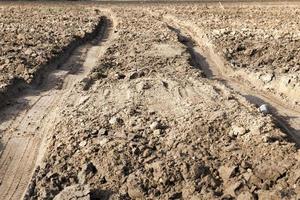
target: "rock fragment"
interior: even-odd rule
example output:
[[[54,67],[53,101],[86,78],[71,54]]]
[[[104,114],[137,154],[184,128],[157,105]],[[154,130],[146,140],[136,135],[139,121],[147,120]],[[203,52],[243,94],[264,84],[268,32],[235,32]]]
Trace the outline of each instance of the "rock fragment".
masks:
[[[269,108],[267,104],[263,104],[259,107],[259,111],[263,113],[264,114],[270,114],[270,112]]]
[[[229,166],[223,165],[225,166],[221,166],[218,170],[220,177],[226,182],[235,175],[237,168],[237,166]]]

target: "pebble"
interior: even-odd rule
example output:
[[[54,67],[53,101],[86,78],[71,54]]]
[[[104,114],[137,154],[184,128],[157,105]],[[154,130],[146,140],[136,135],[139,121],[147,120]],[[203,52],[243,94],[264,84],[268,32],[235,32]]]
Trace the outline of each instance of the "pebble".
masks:
[[[99,141],[100,146],[102,146],[106,144],[109,140],[106,138],[104,138]]]
[[[129,74],[129,79],[135,79],[139,77],[139,76],[138,72],[133,72]]]
[[[246,133],[246,129],[244,127],[240,127],[235,125],[233,125],[230,132],[229,131],[229,136],[232,137],[236,136],[243,135]]]
[[[157,129],[153,131],[153,135],[156,136],[160,136],[161,134],[161,130],[159,129]]]
[[[126,76],[125,75],[120,73],[116,73],[115,76],[116,79],[124,79]]]
[[[86,146],[87,142],[88,141],[83,140],[85,141],[80,142],[79,145],[81,147],[82,147]]]
[[[150,129],[153,130],[160,129],[161,128],[161,124],[157,121],[153,122],[150,126]]]
[[[107,129],[103,128],[101,128],[98,132],[99,135],[107,135]]]
[[[109,121],[110,124],[113,125],[118,125],[122,123],[124,121],[120,118],[116,117],[112,117]]]
[[[272,73],[268,74],[264,74],[259,77],[259,79],[266,83],[268,83],[272,81],[274,77],[274,74],[270,74]]]
[[[270,112],[267,104],[263,104],[259,107],[259,111],[265,114],[269,114]]]

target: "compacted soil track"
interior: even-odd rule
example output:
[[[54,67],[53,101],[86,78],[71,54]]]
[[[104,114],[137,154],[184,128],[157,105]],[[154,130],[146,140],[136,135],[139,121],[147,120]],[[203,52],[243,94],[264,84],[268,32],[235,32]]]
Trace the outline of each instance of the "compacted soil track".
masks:
[[[180,20],[174,16],[168,14],[164,16],[163,20],[167,23],[171,30],[176,32],[180,41],[186,45],[193,59],[193,66],[201,68],[207,78],[219,80],[225,84],[225,85],[244,96],[249,102],[257,106],[264,104],[269,105],[271,113],[276,124],[295,141],[299,147],[300,143],[300,110],[290,105],[283,102],[270,93],[264,92],[257,89],[248,81],[245,78],[235,74],[233,70],[225,66],[225,62],[223,58],[216,53],[213,46],[200,29],[193,23]],[[156,14],[149,12],[153,15]]]
[[[66,97],[74,90],[74,85],[79,83],[90,71],[96,65],[99,58],[109,42],[108,36],[111,26],[111,22],[107,18],[103,18],[101,27],[96,38],[76,49],[60,68],[52,72],[37,89],[27,89],[22,96],[14,100],[13,104],[8,106],[1,112],[0,127],[3,143],[1,148],[0,165],[0,199],[20,199],[24,194],[37,162],[41,159],[44,151],[45,145],[41,145],[45,137],[54,127],[55,121],[59,120],[58,114],[65,102],[71,102],[81,97],[76,95],[71,99]]]

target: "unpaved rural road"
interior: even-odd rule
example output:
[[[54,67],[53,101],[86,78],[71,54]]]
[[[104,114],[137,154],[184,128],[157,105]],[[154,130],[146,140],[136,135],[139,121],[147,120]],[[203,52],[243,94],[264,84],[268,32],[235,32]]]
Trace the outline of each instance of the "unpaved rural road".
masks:
[[[204,32],[191,22],[183,21],[171,15],[165,15],[162,20],[167,23],[171,30],[175,31],[179,37],[184,38],[184,43],[191,53],[196,66],[201,68],[207,78],[219,80],[225,84],[230,88],[244,96],[247,100],[257,106],[264,104],[269,105],[273,118],[276,124],[296,142],[299,147],[300,144],[300,110],[289,105],[276,98],[276,97],[269,93],[263,92],[253,87],[249,82],[241,77],[234,74],[234,71],[225,66],[225,61],[218,54],[214,52],[213,46],[203,33]],[[155,13],[149,13],[155,16]]]
[[[74,85],[78,83],[89,73],[92,68],[96,66],[98,60],[105,51],[110,41],[110,33],[113,26],[109,20],[105,18],[100,29],[98,36],[92,41],[85,44],[74,50],[72,54],[64,63],[60,68],[52,72],[38,89],[29,89],[20,97],[14,100],[11,106],[7,106],[1,113],[0,122],[0,130],[3,136],[2,141],[6,141],[1,146],[0,169],[0,199],[6,200],[11,199],[21,199],[26,189],[36,165],[42,157],[46,145],[42,142],[51,131],[55,125],[55,121],[59,119],[58,115],[60,111],[64,106],[66,102],[76,101],[81,96],[71,95]]]
[[[25,192],[29,181],[36,166],[42,158],[46,146],[45,137],[53,130],[60,113],[66,102],[70,103],[75,102],[81,99],[81,95],[71,95],[75,85],[87,76],[91,69],[96,66],[99,59],[109,45],[114,36],[111,31],[116,25],[116,21],[114,17],[113,23],[107,20],[98,38],[94,41],[88,43],[76,49],[73,53],[60,68],[52,72],[38,89],[29,89],[20,97],[14,100],[12,104],[1,111],[0,122],[0,130],[3,136],[1,146],[0,169],[0,199],[21,199]],[[240,93],[253,103],[259,105],[264,102],[272,106],[274,119],[299,145],[300,143],[300,110],[291,109],[288,105],[285,105],[270,94],[266,94],[254,89],[243,81],[235,78],[230,70],[225,67],[222,58],[213,52],[212,48],[202,36],[199,30],[195,29],[193,24],[181,21],[171,15],[166,15],[163,19],[170,29],[176,32],[178,36],[186,38],[184,43],[190,51],[196,66],[201,67],[207,78],[219,80],[234,90]],[[150,13],[152,16],[156,13]]]

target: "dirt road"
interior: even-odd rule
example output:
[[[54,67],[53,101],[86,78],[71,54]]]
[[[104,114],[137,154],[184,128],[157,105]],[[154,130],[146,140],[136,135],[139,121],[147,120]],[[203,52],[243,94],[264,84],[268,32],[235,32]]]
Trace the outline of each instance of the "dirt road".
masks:
[[[251,103],[257,106],[257,107],[263,104],[269,105],[275,123],[296,142],[299,147],[300,143],[300,110],[280,100],[270,93],[260,91],[252,85],[251,85],[249,81],[240,75],[236,74],[233,70],[225,66],[223,58],[214,52],[213,46],[203,33],[203,31],[191,22],[182,21],[171,15],[165,15],[163,19],[173,31],[175,31],[182,43],[186,45],[193,58],[194,65],[202,70],[206,76],[208,78],[221,81],[223,83],[228,87],[239,93],[247,99]],[[155,12],[150,14],[155,15]]]
[[[298,165],[297,148],[286,140],[286,135],[276,128],[270,116],[264,116],[242,96],[235,92],[235,88],[224,81],[228,78],[217,74],[209,60],[211,55],[196,49],[195,45],[189,44],[194,37],[191,30],[184,31],[184,27],[181,23],[151,15],[146,8],[142,11],[138,8],[125,7],[112,9],[120,21],[116,29],[118,37],[114,40],[91,75],[102,74],[87,91],[75,90],[84,100],[66,104],[60,121],[52,132],[53,137],[49,141],[45,158],[34,176],[31,199],[51,199],[71,193],[78,184],[89,188],[89,192],[78,189],[78,194],[100,199],[217,199],[234,197],[245,199],[245,197],[262,199],[275,193],[295,195],[297,188],[290,192],[297,181]],[[199,41],[199,47],[206,43]],[[207,68],[203,68],[205,61],[207,61]],[[266,185],[270,189],[266,192]],[[277,188],[288,188],[282,190]]]
[[[264,103],[270,104],[274,121],[299,144],[299,126],[300,111],[291,108],[271,95],[256,89],[224,64],[223,58],[214,52],[214,48],[197,27],[193,23],[181,20],[172,15],[166,14],[163,18],[150,9],[116,7],[106,11],[110,21],[106,17],[98,37],[76,49],[58,69],[51,72],[39,87],[27,89],[1,112],[0,125],[2,140],[0,162],[0,199],[21,199],[25,194],[25,199],[53,199],[70,192],[70,187],[86,185],[89,191],[83,195],[104,199],[110,197],[117,199],[201,199],[258,197],[262,199],[278,191],[282,194],[293,195],[297,193],[296,183],[299,177],[299,155],[293,143],[288,142],[285,136],[272,122],[271,117],[260,114],[250,102],[258,106]],[[117,20],[110,12],[119,17]]]
[[[81,97],[74,95],[69,99],[75,84],[78,84],[90,71],[94,67],[106,48],[109,41],[108,35],[112,25],[108,19],[103,18],[101,27],[96,38],[92,41],[85,44],[76,49],[60,68],[52,72],[37,89],[27,89],[22,96],[14,100],[14,103],[1,111],[0,128],[3,138],[2,150],[0,160],[0,175],[1,179],[0,192],[0,199],[21,199],[31,177],[37,162],[42,158],[45,146],[43,141],[47,135],[54,127],[55,121],[59,120],[59,113],[65,102],[72,102]]]

